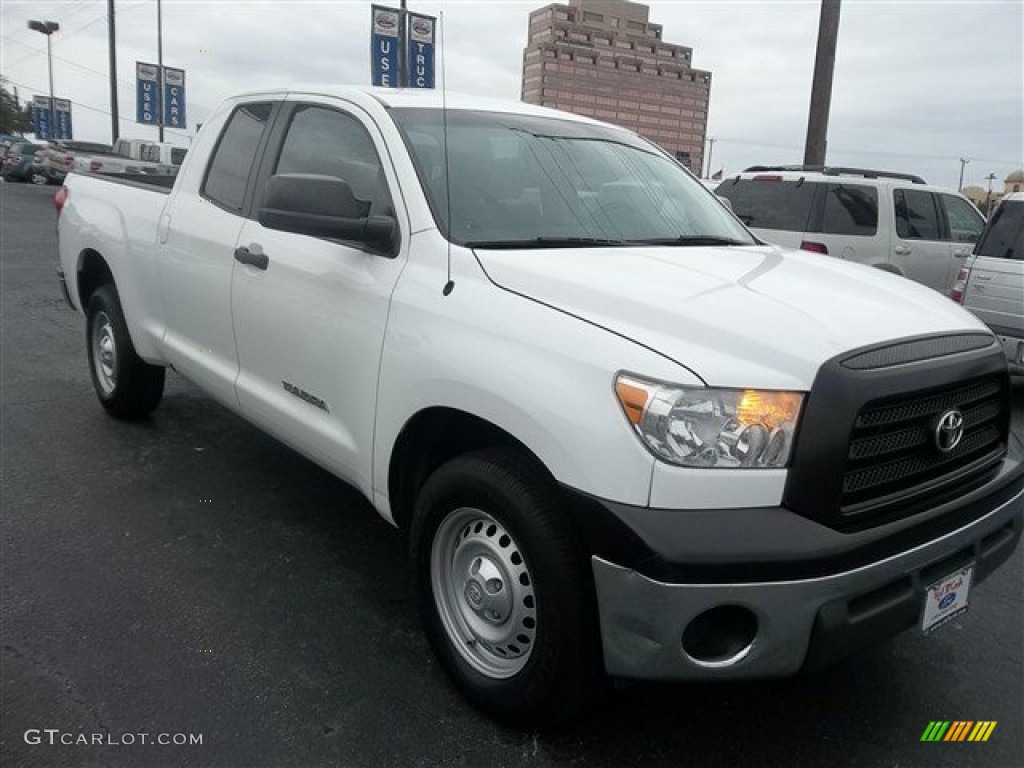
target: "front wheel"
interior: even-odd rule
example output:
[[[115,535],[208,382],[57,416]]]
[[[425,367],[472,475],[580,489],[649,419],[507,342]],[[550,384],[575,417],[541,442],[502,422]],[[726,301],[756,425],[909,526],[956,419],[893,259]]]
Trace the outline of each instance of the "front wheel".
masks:
[[[124,419],[139,419],[151,413],[158,405],[162,397],[165,379],[165,368],[145,363],[136,353],[127,328],[116,290],[111,285],[103,285],[92,294],[87,305],[87,345],[91,376],[94,388],[101,403],[112,416]]]
[[[499,448],[459,457],[442,466],[427,481],[418,500],[412,528],[411,547],[418,606],[434,651],[457,686],[471,701],[492,714],[523,724],[547,722],[572,714],[591,702],[604,686],[595,598],[588,561],[558,504],[556,483],[515,452]]]

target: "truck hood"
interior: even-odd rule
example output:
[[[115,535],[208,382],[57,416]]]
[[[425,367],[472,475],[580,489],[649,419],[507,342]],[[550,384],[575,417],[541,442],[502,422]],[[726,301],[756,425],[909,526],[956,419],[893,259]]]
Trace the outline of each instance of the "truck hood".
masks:
[[[907,279],[872,268],[818,255],[784,250],[774,246],[747,247],[673,247],[581,248],[522,250],[475,250],[486,275],[497,285],[623,335],[684,366],[712,386],[809,389],[820,364],[845,351],[880,342],[930,333],[986,330],[984,325],[949,299]]]

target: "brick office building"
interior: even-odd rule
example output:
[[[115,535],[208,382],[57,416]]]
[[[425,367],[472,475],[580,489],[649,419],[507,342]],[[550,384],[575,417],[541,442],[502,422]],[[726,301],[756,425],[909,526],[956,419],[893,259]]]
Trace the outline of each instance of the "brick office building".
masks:
[[[528,42],[523,55],[522,101],[589,116],[634,130],[669,151],[699,176],[703,161],[711,78],[711,72],[691,68],[692,48],[663,42],[661,25],[649,23],[649,6],[622,0],[569,0],[569,4],[552,4],[530,13]]]

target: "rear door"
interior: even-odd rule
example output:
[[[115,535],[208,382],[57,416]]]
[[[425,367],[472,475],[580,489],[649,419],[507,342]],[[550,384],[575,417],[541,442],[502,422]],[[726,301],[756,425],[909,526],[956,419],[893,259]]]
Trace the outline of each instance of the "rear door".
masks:
[[[166,325],[164,342],[169,361],[182,373],[196,382],[222,402],[237,408],[234,386],[238,368],[230,304],[231,278],[235,263],[234,252],[243,223],[255,160],[266,139],[266,134],[275,106],[272,100],[238,105],[229,113],[205,168],[192,169],[172,196],[158,229],[158,249]]]
[[[408,235],[395,176],[380,132],[369,116],[356,106],[335,100],[309,97],[287,104],[260,172],[260,186],[273,174],[316,174],[337,177],[349,183],[356,198],[368,204],[369,215],[398,215],[403,243],[397,255],[379,252],[360,244],[325,239],[266,228],[255,219],[245,222],[238,243],[246,262],[256,253],[266,260],[261,264],[234,262],[232,304],[240,367],[237,383],[238,402],[249,418],[370,495],[377,378],[391,294],[404,265]],[[259,188],[255,207],[262,202]]]
[[[892,234],[892,264],[910,279],[942,292],[946,292],[951,282],[953,261],[951,244],[943,236],[942,217],[936,195],[930,191],[918,189],[897,187],[892,190],[895,222]]]
[[[1024,202],[1006,201],[998,207],[977,247],[963,304],[1003,338],[1024,339]],[[1024,350],[1018,350],[1014,356],[1017,362],[1024,363]]]
[[[760,174],[751,178],[725,181],[716,190],[716,194],[729,200],[735,214],[759,237],[765,241],[798,250],[810,223],[816,188],[823,186],[804,180],[785,180],[780,176],[772,174]]]
[[[820,220],[815,217],[812,226],[813,231],[807,233],[805,239],[825,246],[829,255],[845,260],[874,265],[888,261],[888,237],[879,227],[879,192],[876,186],[842,181],[819,185],[823,191],[822,199],[819,204]]]

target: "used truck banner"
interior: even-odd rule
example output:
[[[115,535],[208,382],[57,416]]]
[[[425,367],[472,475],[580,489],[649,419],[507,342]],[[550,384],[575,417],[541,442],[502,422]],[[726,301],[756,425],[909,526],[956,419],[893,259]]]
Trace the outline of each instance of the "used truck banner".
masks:
[[[373,85],[388,87],[434,88],[435,76],[435,40],[436,18],[397,9],[373,5],[372,9],[371,40],[371,80]]]
[[[415,88],[434,88],[434,71],[435,17],[409,13],[407,57],[408,67],[408,87]]]
[[[374,5],[372,9],[371,50],[371,66],[372,84],[376,86],[399,87],[399,59],[402,11]]]

